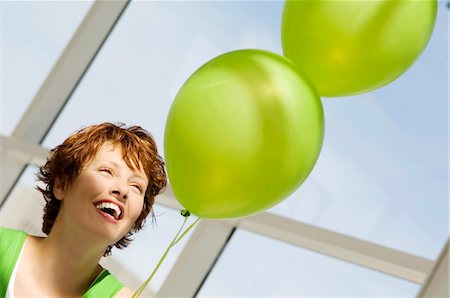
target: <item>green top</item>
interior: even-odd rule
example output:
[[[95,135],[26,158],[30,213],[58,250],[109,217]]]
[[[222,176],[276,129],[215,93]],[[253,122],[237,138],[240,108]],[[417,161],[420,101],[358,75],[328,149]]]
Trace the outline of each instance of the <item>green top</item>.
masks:
[[[25,232],[6,228],[0,226],[0,297],[5,297],[10,278],[16,264],[19,255],[21,251],[27,235]],[[99,298],[114,297],[117,293],[117,292],[123,288],[123,284],[106,270],[94,281],[82,298]]]

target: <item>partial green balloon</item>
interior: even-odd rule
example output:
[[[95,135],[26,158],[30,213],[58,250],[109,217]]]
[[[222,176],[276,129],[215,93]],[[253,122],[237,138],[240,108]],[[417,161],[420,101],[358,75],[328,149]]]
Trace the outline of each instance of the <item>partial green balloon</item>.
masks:
[[[285,4],[282,23],[282,41],[284,55],[298,65],[310,78],[316,87],[320,95],[330,97],[353,95],[370,91],[383,86],[397,78],[410,67],[426,46],[432,33],[437,13],[437,0],[356,0],[352,1],[308,0],[287,0]]]
[[[235,218],[257,213],[282,201],[301,185],[313,168],[321,148],[324,130],[324,117],[320,98],[311,82],[294,64],[284,57],[263,50],[239,50],[222,55],[208,62],[196,71],[184,84],[174,100],[166,122],[165,137],[165,157],[169,179],[175,196],[186,209],[200,217],[207,218]]]

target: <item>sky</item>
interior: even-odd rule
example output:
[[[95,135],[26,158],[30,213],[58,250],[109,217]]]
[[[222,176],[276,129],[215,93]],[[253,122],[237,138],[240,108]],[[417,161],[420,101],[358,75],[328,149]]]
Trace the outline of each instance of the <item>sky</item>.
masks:
[[[435,259],[448,236],[448,14],[444,1],[438,1],[438,15],[434,31],[427,48],[412,66],[399,78],[385,87],[362,95],[340,98],[322,98],[325,115],[325,136],[321,154],[312,173],[302,186],[283,202],[267,211],[430,259]],[[198,67],[216,56],[236,49],[259,48],[282,54],[280,31],[283,2],[189,2],[141,2],[130,4],[43,143],[48,149],[62,142],[68,134],[86,125],[107,121],[141,125],[151,131],[163,153],[165,121],[173,99],[184,82]],[[90,6],[90,2],[2,2],[2,85],[0,134],[9,135]],[[265,271],[278,270],[275,264],[303,264],[311,259],[338,267],[348,273],[347,279],[367,276],[354,293],[394,295],[417,292],[416,285],[362,269],[312,254],[241,230],[235,236],[200,294],[210,295],[219,290],[232,295],[257,295],[254,286],[264,283],[271,276],[257,275],[257,265],[269,252],[287,250]],[[259,242],[258,250],[245,275],[255,276],[244,288],[225,289],[222,281],[229,279],[234,285],[233,264],[241,260],[246,246]],[[314,289],[296,288],[294,275],[290,280],[287,273],[315,276],[309,264],[303,274],[297,265],[284,272],[283,284],[275,284],[270,290],[260,286],[261,291],[278,293],[282,289],[311,294]],[[147,247],[170,229],[162,223],[169,222],[175,212],[158,206],[161,216],[159,231],[147,230],[139,247]],[[339,283],[326,276],[330,291],[339,292]],[[164,278],[164,271],[152,287],[157,289]],[[177,256],[175,252],[164,270],[168,270]],[[140,277],[146,274],[143,269],[132,267]],[[133,251],[120,257],[131,259]],[[382,290],[379,283],[393,285]],[[127,262],[132,266],[139,263],[138,259]],[[163,246],[151,252],[157,255]]]

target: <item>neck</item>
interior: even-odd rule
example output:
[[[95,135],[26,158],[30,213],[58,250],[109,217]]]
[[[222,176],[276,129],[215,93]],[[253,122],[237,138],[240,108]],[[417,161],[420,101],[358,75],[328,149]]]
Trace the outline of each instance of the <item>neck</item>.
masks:
[[[106,248],[104,244],[103,245],[96,242],[94,237],[89,238],[87,234],[66,233],[62,227],[55,225],[47,238],[44,238],[37,242],[36,251],[38,253],[37,257],[42,261],[40,272],[46,272],[45,280],[50,284],[57,285],[57,291],[63,294],[69,293],[77,296],[84,294],[96,277],[102,270],[98,263],[104,253]]]

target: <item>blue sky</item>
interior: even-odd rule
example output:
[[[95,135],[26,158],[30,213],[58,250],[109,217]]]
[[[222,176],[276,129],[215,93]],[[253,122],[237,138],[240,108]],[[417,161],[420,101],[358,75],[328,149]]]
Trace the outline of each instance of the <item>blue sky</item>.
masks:
[[[318,163],[307,181],[285,201],[268,211],[431,259],[436,257],[448,236],[448,13],[444,1],[440,1],[435,29],[428,46],[412,67],[396,81],[378,90],[361,95],[343,98],[323,98],[326,125],[324,145]],[[165,120],[172,101],[181,86],[193,71],[210,59],[231,50],[250,48],[266,49],[281,54],[280,29],[282,2],[132,2],[126,11],[44,142],[44,146],[52,147],[58,144],[71,132],[83,126],[104,121],[122,122],[142,125],[153,133],[162,151]],[[0,132],[8,136],[89,7],[89,2],[4,2],[3,7],[2,87]],[[153,237],[150,230],[143,243]],[[171,211],[161,209],[168,219]],[[406,286],[412,292],[417,288]]]

